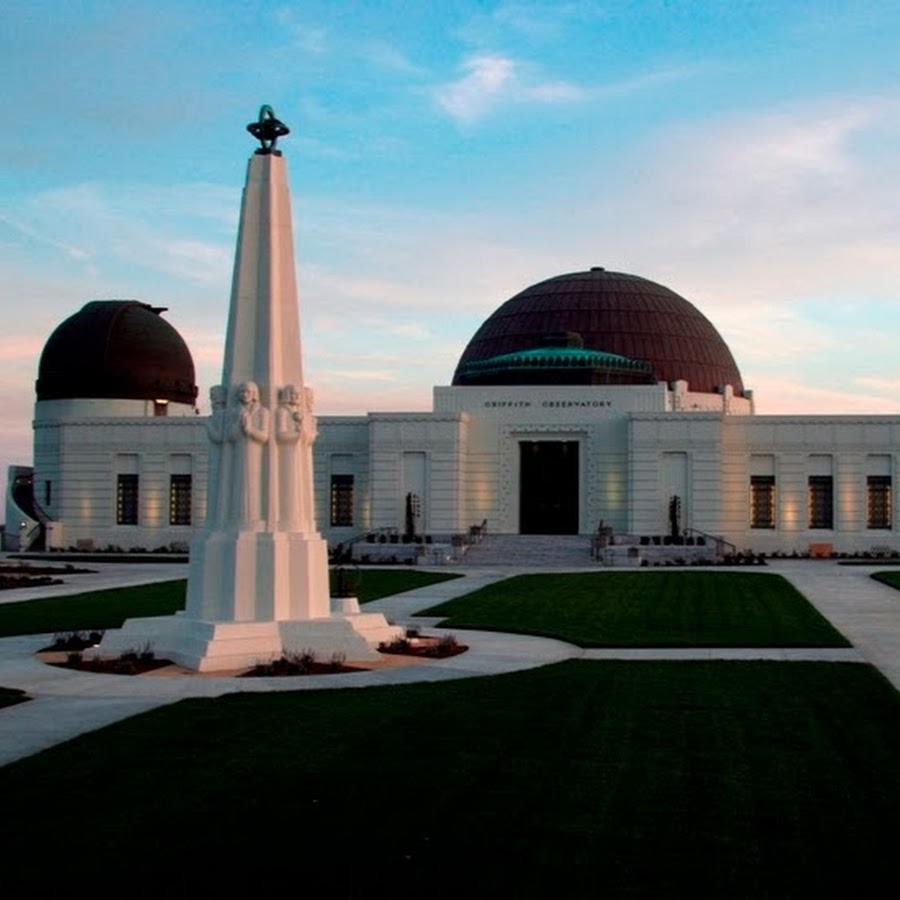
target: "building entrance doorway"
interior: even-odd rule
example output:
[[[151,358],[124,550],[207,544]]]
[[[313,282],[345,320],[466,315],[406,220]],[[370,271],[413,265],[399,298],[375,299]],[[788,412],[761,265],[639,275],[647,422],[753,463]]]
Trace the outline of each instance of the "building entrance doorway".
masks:
[[[579,530],[579,443],[575,441],[520,441],[520,534],[577,534]]]

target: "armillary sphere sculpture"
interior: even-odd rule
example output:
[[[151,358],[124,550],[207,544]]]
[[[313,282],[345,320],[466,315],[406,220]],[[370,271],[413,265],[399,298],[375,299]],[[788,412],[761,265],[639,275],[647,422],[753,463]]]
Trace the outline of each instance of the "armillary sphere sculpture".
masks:
[[[247,131],[261,142],[261,146],[255,153],[262,154],[276,153],[280,155],[280,151],[275,149],[278,138],[285,136],[290,133],[290,129],[276,117],[272,108],[264,104],[260,109],[258,120],[247,125]]]

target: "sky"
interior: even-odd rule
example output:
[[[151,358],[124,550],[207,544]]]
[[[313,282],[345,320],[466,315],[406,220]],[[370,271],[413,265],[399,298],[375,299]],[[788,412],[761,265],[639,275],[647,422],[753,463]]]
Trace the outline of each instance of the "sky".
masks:
[[[760,413],[900,413],[900,5],[895,0],[538,2],[173,0],[2,0],[0,82],[6,100],[0,122],[0,271],[5,313],[0,336],[0,484],[10,463],[30,463],[34,382],[41,348],[55,326],[93,299],[134,298],[162,307],[194,353],[202,413],[220,376],[241,187],[255,143],[245,130],[265,102],[292,130],[282,141],[292,192],[305,374],[320,414],[429,409],[433,384],[448,384],[466,343],[484,319],[510,296],[547,277],[597,266],[650,277],[690,300],[716,325],[730,347]]]

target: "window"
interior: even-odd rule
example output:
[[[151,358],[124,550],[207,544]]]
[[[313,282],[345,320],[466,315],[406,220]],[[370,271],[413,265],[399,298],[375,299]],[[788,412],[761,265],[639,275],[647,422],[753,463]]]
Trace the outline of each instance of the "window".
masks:
[[[892,529],[892,486],[891,475],[868,475],[867,480],[867,529]]]
[[[191,525],[192,492],[192,476],[188,474],[172,474],[170,478],[169,519],[170,525]]]
[[[808,480],[809,520],[809,529],[833,529],[833,480],[831,475],[811,475]]]
[[[336,474],[331,476],[330,509],[330,526],[353,526],[353,507],[354,475]]]
[[[46,480],[44,483],[44,502],[45,506],[50,506],[52,502],[52,481]]]
[[[116,522],[120,525],[138,525],[138,499],[139,495],[138,480],[139,476],[135,474],[118,474],[117,479]]]
[[[775,477],[768,475],[753,475],[750,481],[750,504],[751,528],[760,529],[775,529]]]

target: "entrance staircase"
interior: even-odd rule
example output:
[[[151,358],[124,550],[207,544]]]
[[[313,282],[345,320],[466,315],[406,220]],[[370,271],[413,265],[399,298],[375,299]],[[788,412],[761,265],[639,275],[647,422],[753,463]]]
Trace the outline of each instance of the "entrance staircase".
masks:
[[[471,546],[460,562],[467,567],[483,566],[487,567],[512,566],[532,568],[569,568],[590,567],[598,565],[591,557],[591,535],[525,535],[489,534],[482,541]]]

